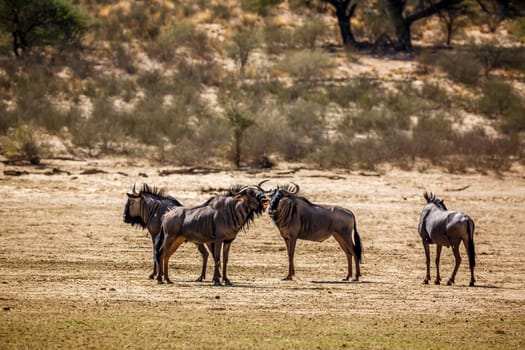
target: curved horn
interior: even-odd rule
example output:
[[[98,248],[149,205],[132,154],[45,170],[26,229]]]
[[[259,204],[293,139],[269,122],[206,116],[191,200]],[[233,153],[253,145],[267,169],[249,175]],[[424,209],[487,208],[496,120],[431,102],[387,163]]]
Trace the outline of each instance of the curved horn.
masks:
[[[297,194],[298,193],[300,189],[299,185],[293,182],[290,183],[294,186],[291,189],[289,185],[289,189],[290,188],[289,192],[294,193],[292,194]]]
[[[233,194],[235,195],[239,195],[244,193],[251,187],[250,186],[246,186],[246,185],[241,187]]]
[[[137,194],[136,191],[136,183],[133,184],[132,192],[133,194]]]
[[[264,190],[261,186],[263,186],[261,185],[269,181],[269,179],[266,179],[260,182],[256,185],[257,188],[265,193],[269,193],[273,190],[272,189],[268,190]]]

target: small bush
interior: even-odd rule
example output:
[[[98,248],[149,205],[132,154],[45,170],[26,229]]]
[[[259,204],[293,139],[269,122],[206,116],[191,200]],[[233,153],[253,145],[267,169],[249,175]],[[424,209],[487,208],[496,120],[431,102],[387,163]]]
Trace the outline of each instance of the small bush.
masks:
[[[292,30],[285,28],[273,23],[267,23],[263,31],[263,40],[265,44],[267,52],[271,54],[279,54],[293,47],[294,47],[293,34]]]
[[[384,88],[379,84],[377,80],[364,77],[359,77],[345,84],[328,88],[327,96],[329,100],[344,108],[354,105],[362,109],[367,110],[379,105],[381,102],[385,93]]]
[[[302,82],[312,82],[329,74],[329,70],[333,67],[330,56],[325,51],[317,49],[313,50],[304,49],[306,50],[295,51],[288,54],[281,62],[276,65],[277,69],[290,75],[295,81]]]
[[[30,124],[19,124],[9,130],[5,136],[0,137],[0,149],[6,158],[11,161],[28,161],[32,164],[39,164],[41,159],[47,152],[47,146],[42,142],[37,140],[37,131],[34,125]]]
[[[482,86],[482,95],[478,102],[478,110],[487,116],[495,119],[504,114],[518,104],[519,104],[519,96],[514,91],[511,85],[505,82],[498,80],[489,80]]]
[[[476,56],[469,52],[453,51],[448,53],[444,53],[436,57],[435,64],[446,72],[449,77],[456,82],[468,85],[476,85],[480,79],[480,75],[483,69],[482,65],[476,57]]]
[[[307,48],[312,49],[316,47],[316,43],[319,38],[324,36],[327,30],[326,26],[323,21],[319,18],[308,18],[303,25],[302,25],[294,31],[293,36],[296,46],[302,48]]]
[[[445,114],[438,112],[436,113],[427,113],[419,117],[417,125],[413,128],[412,143],[414,156],[428,159],[434,162],[436,162],[451,154],[455,153],[454,146],[454,142],[458,138],[452,126],[452,123]]]

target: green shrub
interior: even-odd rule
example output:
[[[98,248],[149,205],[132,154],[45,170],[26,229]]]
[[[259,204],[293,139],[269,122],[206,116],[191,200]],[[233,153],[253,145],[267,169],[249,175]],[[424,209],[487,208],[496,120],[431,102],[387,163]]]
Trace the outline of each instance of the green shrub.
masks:
[[[293,31],[290,29],[281,27],[274,23],[270,22],[265,25],[262,34],[266,49],[269,54],[279,54],[285,51],[294,47],[293,42]]]
[[[6,158],[11,161],[28,161],[32,164],[39,164],[42,157],[47,154],[47,146],[42,142],[37,139],[37,130],[33,124],[19,124],[9,129],[6,135],[0,137],[0,149]]]
[[[315,18],[307,18],[304,23],[293,32],[293,36],[296,47],[305,48],[313,49],[316,47],[316,43],[319,38],[324,36],[327,30],[326,26],[321,18],[313,17]]]
[[[310,83],[327,75],[333,66],[329,54],[322,50],[317,49],[313,50],[306,49],[298,51],[293,51],[287,54],[283,60],[276,65],[276,69],[289,75],[297,82],[308,82]]]
[[[419,117],[417,124],[413,129],[412,142],[414,156],[428,159],[434,162],[437,162],[447,156],[455,153],[454,143],[457,138],[457,135],[452,126],[452,123],[444,113],[440,112],[426,113]]]
[[[450,79],[456,82],[468,85],[475,85],[478,83],[483,67],[474,54],[468,52],[452,51],[447,53],[443,53],[437,56],[434,64],[436,65],[446,72]]]
[[[511,128],[515,127],[520,128],[520,119],[520,115],[524,115],[525,105],[523,99],[518,94],[511,85],[503,81],[497,80],[489,80],[482,86],[482,95],[479,99],[477,105],[478,110],[485,115],[494,119],[500,119],[506,124],[508,123],[505,128],[509,127]]]

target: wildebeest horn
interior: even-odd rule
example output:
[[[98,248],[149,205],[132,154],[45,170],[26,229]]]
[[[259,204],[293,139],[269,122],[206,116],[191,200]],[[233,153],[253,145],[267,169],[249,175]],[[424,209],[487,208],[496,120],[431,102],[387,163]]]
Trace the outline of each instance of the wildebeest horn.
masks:
[[[288,186],[290,194],[291,193],[296,194],[298,193],[300,188],[299,185],[293,182],[290,183],[293,185],[292,187]]]
[[[272,189],[268,190],[264,190],[261,186],[265,183],[269,181],[269,179],[266,179],[260,182],[256,185],[257,188],[265,193],[269,193],[273,190]]]
[[[245,193],[250,187],[248,186],[244,186],[242,187],[241,187],[237,193],[236,194],[236,195],[240,195]]]
[[[139,196],[139,193],[136,192],[136,184],[134,184],[132,190],[131,194],[130,192],[128,192],[126,193],[128,197],[133,198],[135,198]]]

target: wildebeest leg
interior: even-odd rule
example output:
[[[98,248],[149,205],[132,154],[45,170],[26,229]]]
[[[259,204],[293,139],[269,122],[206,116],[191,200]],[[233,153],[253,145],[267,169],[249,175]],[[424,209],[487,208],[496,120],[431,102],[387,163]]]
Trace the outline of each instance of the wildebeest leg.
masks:
[[[153,256],[153,268],[152,272],[149,276],[149,279],[154,279],[157,274],[158,271],[156,262],[155,257],[155,237],[157,236],[151,233],[152,244]]]
[[[341,236],[337,234],[334,234],[334,238],[338,243],[345,254],[347,258],[348,268],[348,272],[346,278],[342,279],[347,282],[352,276],[352,255],[350,250],[348,246],[348,242]],[[359,275],[356,272],[356,279],[353,280],[358,280]],[[356,266],[358,264],[356,260]]]
[[[198,277],[196,281],[198,282],[202,282],[205,278],[206,272],[207,262],[209,254],[204,244],[198,244],[197,247],[202,257],[202,268],[200,276]]]
[[[452,249],[454,254],[455,260],[455,266],[452,275],[447,283],[447,285],[452,285],[455,281],[455,276],[458,270],[461,263],[461,257],[459,251],[459,242],[456,244],[452,245]]]
[[[474,267],[470,259],[472,259],[469,255],[469,262],[471,277],[469,285],[471,287],[475,285],[474,271]],[[463,242],[468,254],[474,254],[473,248],[472,247],[472,251],[469,252],[469,244],[473,244],[473,242],[467,242],[467,240],[464,240]],[[471,239],[470,237],[469,240]]]
[[[297,238],[295,237],[289,237],[289,238],[285,240],[287,247],[288,256],[289,260],[289,270],[288,275],[283,279],[286,280],[292,280],[295,274],[294,259],[294,254]]]
[[[435,257],[436,270],[437,276],[436,274],[435,284],[438,285],[439,285],[441,280],[440,275],[440,267],[439,269],[440,261],[440,257],[442,250],[442,245],[437,244],[436,247],[436,259]]]
[[[425,278],[423,283],[426,284],[428,284],[431,278],[430,275],[430,256],[429,245],[427,242],[423,241],[424,251],[425,251],[426,265],[426,270],[427,270],[426,274],[426,278]]]
[[[168,285],[174,283],[169,279],[168,272],[168,265],[169,259],[182,243],[183,243],[187,240],[181,236],[174,238],[170,236],[167,236],[165,242],[163,249],[162,256],[163,257],[161,260],[163,265],[162,267],[163,271],[164,279]]]
[[[214,269],[214,274],[213,281],[215,286],[219,286],[222,285],[220,281],[220,275],[219,271],[220,267],[220,254],[222,245],[222,241],[218,240],[216,240],[214,244],[214,251],[213,253],[215,266]]]
[[[223,245],[223,263],[222,261],[223,267],[223,280],[225,284],[225,285],[230,286],[232,285],[231,281],[228,279],[227,274],[227,266],[228,262],[229,250],[231,246],[231,241],[225,241]]]

